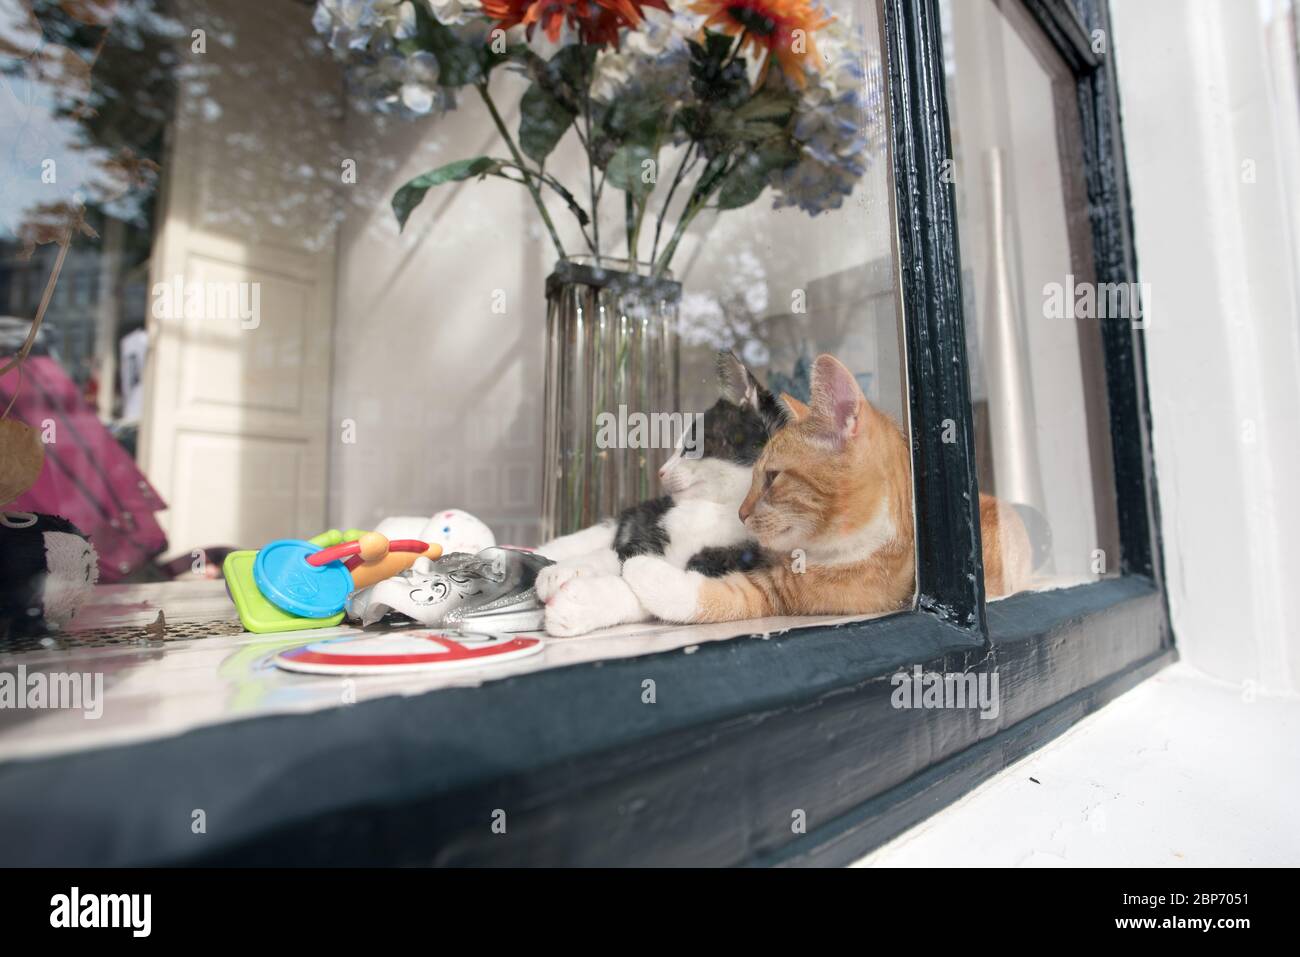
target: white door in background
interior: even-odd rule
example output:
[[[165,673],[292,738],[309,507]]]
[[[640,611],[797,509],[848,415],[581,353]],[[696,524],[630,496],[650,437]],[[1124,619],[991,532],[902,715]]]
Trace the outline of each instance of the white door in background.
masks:
[[[335,259],[334,224],[339,176],[340,77],[328,57],[308,51],[310,7],[290,4],[232,5],[215,14],[187,1],[177,19],[191,29],[203,29],[205,50],[196,52],[193,34],[186,38],[158,214],[160,227],[149,267],[155,302],[162,286],[209,295],[240,288],[257,315],[220,318],[171,302],[149,310],[150,347],[139,461],[170,508],[162,516],[173,555],[209,545],[255,546],[278,537],[308,537],[325,525]]]

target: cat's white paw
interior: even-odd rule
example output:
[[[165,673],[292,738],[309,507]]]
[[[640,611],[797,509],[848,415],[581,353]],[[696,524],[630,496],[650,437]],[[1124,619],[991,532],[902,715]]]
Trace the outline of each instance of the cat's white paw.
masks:
[[[570,561],[547,566],[538,573],[535,583],[538,598],[545,603],[557,595],[564,586],[576,578],[596,573],[596,569],[583,563]]]
[[[545,618],[545,630],[549,635],[563,637],[580,635],[619,623],[619,618],[610,607],[604,578],[572,578],[546,603]]]
[[[643,608],[658,618],[667,622],[684,623],[694,621],[697,615],[699,585],[706,579],[700,573],[681,570],[658,556],[636,556],[623,563],[622,577],[636,595]]]

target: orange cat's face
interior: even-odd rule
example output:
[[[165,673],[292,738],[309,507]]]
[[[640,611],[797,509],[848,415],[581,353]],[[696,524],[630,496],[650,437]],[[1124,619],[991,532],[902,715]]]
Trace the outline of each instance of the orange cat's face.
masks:
[[[808,547],[810,542],[824,535],[834,513],[836,476],[842,465],[838,450],[828,447],[809,434],[806,424],[797,421],[784,427],[773,435],[755,465],[751,487],[740,512],[747,529],[764,547],[782,551]]]
[[[851,373],[834,358],[824,354],[814,363],[811,400],[808,406],[783,396],[791,412],[791,422],[773,434],[755,465],[750,490],[740,510],[740,519],[763,547],[784,552],[800,549],[828,554],[875,521],[882,530],[897,517],[881,511],[893,482],[907,478],[906,444],[881,433],[893,424],[870,406]]]

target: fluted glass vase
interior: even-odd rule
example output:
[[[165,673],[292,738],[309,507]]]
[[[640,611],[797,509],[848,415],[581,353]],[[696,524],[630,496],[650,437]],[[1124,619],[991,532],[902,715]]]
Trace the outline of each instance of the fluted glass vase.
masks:
[[[679,398],[678,310],[681,286],[669,276],[651,277],[649,265],[608,258],[580,257],[559,262],[546,284],[547,324],[542,532],[544,540],[586,527],[657,493],[656,472],[673,450],[663,441],[646,444],[644,435],[628,434],[628,425],[642,415],[677,411]]]

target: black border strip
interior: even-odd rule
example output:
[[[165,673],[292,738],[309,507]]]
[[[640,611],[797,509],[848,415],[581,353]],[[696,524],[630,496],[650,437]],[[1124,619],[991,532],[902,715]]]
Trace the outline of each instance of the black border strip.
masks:
[[[986,631],[974,438],[962,306],[960,265],[940,23],[937,6],[925,0],[883,0],[883,23],[890,95],[900,282],[907,356],[916,530],[918,608],[954,625],[982,633]]]
[[[1121,573],[1147,575],[1164,587],[1158,489],[1150,443],[1151,423],[1146,374],[1144,328],[1122,319],[1107,319],[1102,331],[1108,382],[1117,501],[1121,540]],[[1114,57],[1107,57],[1104,65],[1079,79],[1078,96],[1087,157],[1087,186],[1094,241],[1096,273],[1099,283],[1138,283],[1139,277],[1132,237],[1132,215],[1127,183]],[[1111,28],[1105,0],[1073,0],[1086,29],[1098,31],[1110,42]]]
[[[1076,75],[1084,75],[1100,66],[1104,57],[1093,50],[1089,28],[1069,0],[1024,0],[1027,6],[1044,32],[1058,50]],[[1009,0],[1016,3],[1021,0]]]

